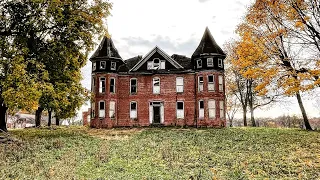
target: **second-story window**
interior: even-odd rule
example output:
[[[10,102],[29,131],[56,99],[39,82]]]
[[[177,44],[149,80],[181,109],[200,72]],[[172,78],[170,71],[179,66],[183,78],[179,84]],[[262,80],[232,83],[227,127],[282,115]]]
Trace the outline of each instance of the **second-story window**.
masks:
[[[219,80],[219,91],[222,92],[223,92],[223,76],[221,75],[220,74],[218,78]]]
[[[110,78],[110,93],[115,93],[115,79],[114,78]]]
[[[203,60],[199,59],[197,61],[197,68],[202,68],[202,61]]]
[[[153,79],[153,94],[160,94],[160,78],[156,77],[154,78]]]
[[[131,79],[130,80],[130,93],[133,94],[137,93],[137,79],[133,78]]]
[[[100,61],[100,69],[106,69],[106,61]]]
[[[176,80],[176,92],[180,93],[184,91],[184,86],[183,77],[177,77]]]
[[[112,70],[116,70],[116,62],[111,62],[110,70],[111,69]]]
[[[199,76],[198,79],[198,91],[201,92],[203,91],[203,76]]]
[[[95,93],[95,76],[92,76],[92,84],[91,91]]]
[[[207,58],[207,67],[213,67],[213,58]]]
[[[214,85],[214,76],[212,75],[208,75],[208,91],[214,91],[215,88],[214,87],[215,83]]]
[[[105,92],[106,82],[105,84],[106,80],[104,77],[100,77],[99,80],[99,93],[105,93]]]
[[[218,60],[218,67],[224,68],[223,67],[223,61],[220,57]]]

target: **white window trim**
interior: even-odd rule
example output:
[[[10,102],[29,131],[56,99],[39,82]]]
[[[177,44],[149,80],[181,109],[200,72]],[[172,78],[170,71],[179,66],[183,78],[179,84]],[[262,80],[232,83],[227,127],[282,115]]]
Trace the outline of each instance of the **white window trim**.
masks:
[[[207,58],[207,67],[213,67],[214,63],[213,65],[213,58]],[[209,61],[210,59],[211,63],[209,65]]]
[[[197,62],[197,68],[202,68],[202,61],[203,60],[199,59],[195,62]],[[199,62],[201,62],[201,66],[200,67]]]
[[[199,92],[203,92],[203,87],[204,81],[203,76],[199,76],[198,77],[198,90]],[[201,83],[200,81],[200,77],[203,77],[201,78],[203,79]],[[202,86],[202,90],[200,90],[200,86]]]
[[[216,117],[216,100],[212,99],[209,99],[208,102],[208,111],[209,119],[215,119]],[[214,107],[212,108],[210,108],[210,104],[209,106],[210,101],[213,101]],[[210,116],[210,109],[213,109],[214,111],[212,112],[214,112],[213,116]]]
[[[161,90],[161,82],[159,77],[155,77],[152,79],[153,93],[154,94],[160,94]],[[154,85],[155,79],[158,79],[159,81],[159,92],[157,92],[159,93],[155,92],[155,86]]]
[[[184,78],[182,77],[176,77],[176,92],[179,93],[183,93],[184,91]],[[178,84],[178,79],[182,79],[182,84]],[[182,87],[182,91],[177,91],[180,89],[177,87]]]
[[[106,91],[106,78],[104,77],[99,77],[99,93],[105,93]],[[102,91],[103,89],[102,83],[102,79],[104,79],[104,91]]]
[[[215,75],[211,74],[210,73],[207,77],[208,81],[208,91],[215,91]],[[213,80],[213,82],[209,82],[209,76],[212,76]],[[213,89],[210,89],[209,86],[212,85],[213,87]]]
[[[116,102],[114,101],[110,101],[109,104],[109,117],[110,119],[114,119],[116,115]],[[112,111],[111,106],[112,103],[114,103],[113,116],[110,112]]]
[[[111,60],[111,64],[110,69],[112,70],[116,70],[116,62],[112,61]]]
[[[99,118],[105,118],[105,115],[106,105],[105,101],[101,100],[100,102],[99,100],[99,104],[98,108],[99,112],[98,111]],[[104,106],[102,110],[101,108],[100,103],[103,102],[104,104]]]
[[[224,68],[223,67],[223,60],[220,58],[218,58],[218,67]]]
[[[218,78],[219,87],[217,88],[219,88],[219,92],[223,92],[224,91],[223,82],[224,80],[222,75],[219,75]]]
[[[138,90],[137,87],[138,89],[138,82],[137,78],[131,78],[130,81],[130,94],[136,94]],[[132,91],[132,80],[135,80],[136,82],[136,92],[132,92],[131,89]]]
[[[92,68],[94,72],[96,69],[96,62],[93,62],[93,67]]]
[[[199,114],[198,112],[199,116],[199,119],[204,119],[204,108],[205,110],[204,105],[204,100],[199,100],[198,102],[198,106]],[[203,102],[203,108],[200,108],[200,102]],[[201,117],[200,114],[200,110],[203,110],[203,114]]]
[[[100,69],[106,69],[106,61],[100,61]],[[102,67],[102,65],[104,62],[104,67]]]
[[[185,112],[185,108],[184,101],[178,101],[176,103],[176,115],[177,119],[183,119],[184,117]],[[182,102],[183,106],[183,109],[181,110],[182,109],[178,110],[178,103],[179,103]],[[178,111],[182,111],[183,111],[182,116],[183,117],[178,117]]]
[[[116,93],[116,82],[115,78],[111,77],[109,83],[109,87],[110,89],[109,88],[110,93]],[[111,82],[112,78],[114,83],[113,88],[113,92],[111,92]]]
[[[130,119],[137,119],[137,112],[138,112],[137,109],[138,108],[137,105],[138,106],[136,101],[130,101],[130,105],[129,103],[130,107],[129,106],[130,110],[130,114],[129,112]],[[131,105],[133,103],[137,104],[136,105],[136,109],[135,108],[136,114],[135,113],[136,116],[134,117],[130,116],[132,115],[131,112],[132,112]]]

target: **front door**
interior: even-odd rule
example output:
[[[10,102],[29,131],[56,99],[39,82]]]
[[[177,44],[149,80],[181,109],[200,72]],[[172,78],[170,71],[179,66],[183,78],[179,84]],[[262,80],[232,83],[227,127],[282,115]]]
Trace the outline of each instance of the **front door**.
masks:
[[[160,106],[153,106],[153,123],[158,124],[160,123]]]

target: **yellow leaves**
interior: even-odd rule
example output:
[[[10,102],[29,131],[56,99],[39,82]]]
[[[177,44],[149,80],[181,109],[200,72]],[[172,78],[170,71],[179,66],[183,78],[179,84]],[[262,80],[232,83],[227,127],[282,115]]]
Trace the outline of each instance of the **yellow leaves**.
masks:
[[[295,23],[295,27],[300,29],[303,30],[304,29],[304,25],[303,22],[299,21],[298,21]]]

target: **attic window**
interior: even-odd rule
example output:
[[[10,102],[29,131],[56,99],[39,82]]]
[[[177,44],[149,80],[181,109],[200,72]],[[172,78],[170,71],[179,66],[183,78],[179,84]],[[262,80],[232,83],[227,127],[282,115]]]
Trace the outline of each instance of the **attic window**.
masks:
[[[197,61],[197,68],[202,68],[202,61],[203,60],[199,59]]]
[[[213,67],[213,58],[207,58],[207,67]]]
[[[105,61],[101,61],[100,64],[100,69],[106,69],[106,62]]]
[[[219,58],[218,61],[218,67],[222,67],[221,68],[223,67],[223,62],[221,58]]]
[[[154,58],[153,61],[153,69],[159,69],[160,65],[160,59],[158,58]]]
[[[92,69],[93,69],[94,72],[96,69],[96,62],[94,62],[93,65]]]
[[[116,62],[111,62],[110,70],[111,69],[112,70],[116,70]]]

